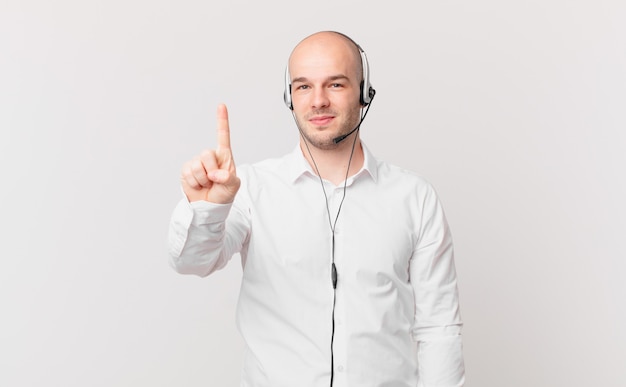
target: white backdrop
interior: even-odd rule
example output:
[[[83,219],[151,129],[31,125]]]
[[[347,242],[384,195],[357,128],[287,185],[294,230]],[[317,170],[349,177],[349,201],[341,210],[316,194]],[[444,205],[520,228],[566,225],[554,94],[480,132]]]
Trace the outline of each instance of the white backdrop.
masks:
[[[234,155],[239,165],[290,151],[298,140],[290,115],[282,102],[283,72],[290,50],[302,37],[324,28],[342,31],[354,38],[366,50],[377,95],[361,135],[376,156],[419,172],[435,185],[444,203],[455,239],[462,308],[468,387],[535,386],[625,386],[626,267],[624,249],[626,180],[626,3],[620,0],[446,1],[260,1],[134,0],[84,1],[2,0],[0,7],[0,258],[0,386],[37,387],[238,386],[242,345],[233,321],[241,270],[237,257],[225,270],[205,279],[177,274],[166,265],[166,234],[170,213],[179,198],[178,173],[183,161],[215,143],[215,108],[220,101],[229,104]]]

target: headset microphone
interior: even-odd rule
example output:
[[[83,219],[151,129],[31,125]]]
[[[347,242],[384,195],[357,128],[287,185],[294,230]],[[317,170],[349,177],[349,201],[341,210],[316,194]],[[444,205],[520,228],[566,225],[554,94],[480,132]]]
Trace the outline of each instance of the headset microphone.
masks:
[[[369,92],[370,97],[369,101],[370,101],[366,107],[366,109],[357,126],[352,130],[348,133],[337,137],[333,139],[333,143],[337,144],[339,143],[359,129],[368,112],[372,102],[375,95],[375,90],[372,88],[370,88],[370,94]]]
[[[353,133],[357,130],[358,130],[360,126],[360,122],[359,125],[352,130],[348,133],[344,135],[334,138],[333,141],[336,144],[340,143],[342,141]],[[362,120],[361,121],[362,123]]]
[[[348,133],[337,137],[333,139],[333,142],[336,144],[340,143],[342,141],[349,136],[359,129],[363,120],[364,116],[360,121],[358,125],[352,130]]]

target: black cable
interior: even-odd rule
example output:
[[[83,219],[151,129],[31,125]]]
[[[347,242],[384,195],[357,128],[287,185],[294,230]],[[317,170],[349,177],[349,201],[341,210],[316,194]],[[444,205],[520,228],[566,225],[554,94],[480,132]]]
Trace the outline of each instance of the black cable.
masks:
[[[300,133],[319,179],[322,189],[324,195],[329,224],[331,232],[331,281],[333,288],[332,323],[331,340],[330,346],[331,352],[331,368],[330,387],[333,387],[334,375],[334,349],[333,351],[335,328],[335,317],[336,289],[338,277],[335,262],[335,232],[336,224],[346,196],[347,188],[347,182],[349,175],[350,168],[354,153],[358,133],[361,125],[371,105],[371,102],[362,113],[359,123],[356,128],[343,137],[337,143],[341,141],[346,137],[356,131],[353,142],[344,180],[343,193],[334,221],[332,219],[328,199],[323,180],[320,173],[311,151],[307,140],[299,125],[294,112],[292,111],[293,116]]]
[[[330,387],[333,387],[334,375],[334,349],[333,351],[335,328],[335,315],[336,293],[337,280],[338,280],[335,262],[335,234],[336,224],[343,204],[346,196],[347,188],[347,182],[356,144],[357,134],[355,134],[348,163],[344,182],[342,199],[341,199],[334,222],[331,221],[331,216],[328,198],[322,178],[307,141],[305,137],[301,132],[302,137],[319,179],[325,199],[326,208],[331,232],[331,281],[333,288],[332,322],[331,341],[330,345],[331,349],[331,368]],[[365,113],[361,118],[361,123],[367,112],[367,109]],[[356,132],[360,131],[360,122]]]

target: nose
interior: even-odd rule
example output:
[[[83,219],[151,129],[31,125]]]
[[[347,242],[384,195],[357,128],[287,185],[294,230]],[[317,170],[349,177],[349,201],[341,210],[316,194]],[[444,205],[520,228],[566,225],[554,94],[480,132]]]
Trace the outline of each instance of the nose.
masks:
[[[312,107],[315,108],[319,108],[328,107],[330,102],[327,93],[326,89],[322,87],[319,87],[314,89],[312,102]]]

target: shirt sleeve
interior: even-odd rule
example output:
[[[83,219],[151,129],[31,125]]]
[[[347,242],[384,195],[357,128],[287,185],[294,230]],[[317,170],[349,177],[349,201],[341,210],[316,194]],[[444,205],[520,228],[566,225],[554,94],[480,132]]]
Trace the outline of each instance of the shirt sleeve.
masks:
[[[412,335],[418,346],[417,356],[418,360],[419,380],[418,387],[455,387],[464,385],[465,373],[461,333],[462,322],[460,314],[459,303],[452,237],[440,202],[433,188],[429,185],[426,194],[422,196],[422,210],[417,241],[410,264],[410,276],[415,298],[415,317],[412,329]]]
[[[217,204],[201,201],[189,203],[185,197],[178,203],[173,212],[170,221],[168,237],[169,257],[170,266],[182,274],[193,274],[204,277],[224,267],[235,253],[240,252],[249,230],[248,222],[242,212],[235,204]]]

